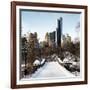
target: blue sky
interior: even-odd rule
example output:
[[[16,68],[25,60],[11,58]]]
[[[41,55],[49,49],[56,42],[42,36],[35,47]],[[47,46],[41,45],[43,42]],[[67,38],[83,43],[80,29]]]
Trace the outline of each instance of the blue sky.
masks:
[[[63,22],[62,31],[63,34],[67,34],[67,33],[73,38],[75,38],[77,33],[76,32],[75,27],[76,27],[78,22],[80,22],[80,14],[64,13],[48,12],[41,12],[37,11],[39,12],[33,11],[23,11],[25,10],[21,11],[21,19],[22,21],[21,26],[22,24],[21,28],[22,26],[22,35],[27,34],[27,32],[33,32],[31,33],[37,32],[38,34],[38,38],[40,41],[44,40],[46,32],[51,32],[55,30],[56,30],[57,26],[57,20],[61,17],[63,18]]]

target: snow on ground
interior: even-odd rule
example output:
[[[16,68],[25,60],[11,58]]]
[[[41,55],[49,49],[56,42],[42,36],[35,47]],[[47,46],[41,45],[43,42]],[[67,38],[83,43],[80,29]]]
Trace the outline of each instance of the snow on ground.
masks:
[[[57,58],[57,60],[59,63],[63,64],[63,61],[59,58]]]
[[[41,79],[39,78],[43,79],[48,78],[65,78],[76,77],[74,75],[67,70],[56,61],[57,62],[53,61],[51,62],[46,62],[44,66],[39,68],[34,74],[31,75],[33,76],[28,75],[23,79],[29,79],[36,78],[34,79],[38,78]]]

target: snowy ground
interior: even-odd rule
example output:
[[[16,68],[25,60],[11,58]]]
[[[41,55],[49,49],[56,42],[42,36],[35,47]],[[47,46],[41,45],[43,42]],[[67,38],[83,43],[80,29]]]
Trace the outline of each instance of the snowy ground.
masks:
[[[25,76],[23,79],[23,80],[27,79],[31,79],[36,78],[34,79],[38,78],[41,79],[54,78],[69,78],[74,77],[76,76],[67,70],[61,65],[56,61],[51,61],[53,62],[47,62],[43,65],[45,66],[40,67],[34,74]]]

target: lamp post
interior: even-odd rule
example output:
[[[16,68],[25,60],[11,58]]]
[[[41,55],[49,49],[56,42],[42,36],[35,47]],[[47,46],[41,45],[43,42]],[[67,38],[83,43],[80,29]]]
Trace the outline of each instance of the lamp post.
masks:
[[[27,75],[27,48],[25,46],[23,50],[24,52],[24,57],[25,65],[25,69],[24,74]]]
[[[24,45],[22,48],[22,56],[25,63],[24,70],[24,75],[28,74],[27,73],[27,47]]]

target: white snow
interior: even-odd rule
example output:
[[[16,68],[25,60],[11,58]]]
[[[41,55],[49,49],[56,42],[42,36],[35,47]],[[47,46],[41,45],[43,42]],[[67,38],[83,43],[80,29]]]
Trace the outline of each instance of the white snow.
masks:
[[[35,60],[33,64],[35,66],[36,66],[40,65],[40,61],[39,60]]]
[[[77,62],[72,62],[72,65],[77,65]]]
[[[33,74],[31,75],[33,76],[28,75],[23,79],[25,80],[34,78],[32,79],[35,79],[40,78],[38,79],[42,78],[40,79],[54,78],[68,78],[75,77],[75,75],[74,75],[67,70],[61,65],[57,62],[53,61],[51,62],[46,62],[44,66],[40,68]]]
[[[41,66],[45,61],[44,57],[41,62]]]
[[[63,61],[63,63],[69,63],[69,61],[66,57]]]
[[[59,58],[57,58],[58,62],[62,64],[64,62]]]

